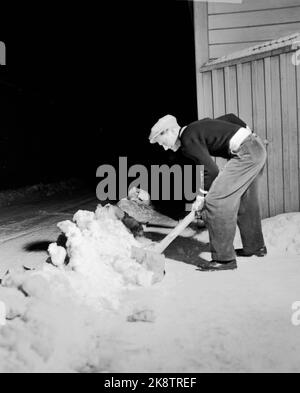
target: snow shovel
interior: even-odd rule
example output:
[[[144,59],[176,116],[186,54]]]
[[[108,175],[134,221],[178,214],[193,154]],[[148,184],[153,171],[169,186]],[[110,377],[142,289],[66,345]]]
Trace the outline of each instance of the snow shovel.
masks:
[[[159,243],[150,249],[146,249],[137,247],[132,247],[132,257],[139,263],[145,267],[149,270],[154,272],[153,283],[154,284],[162,280],[164,276],[165,272],[165,257],[163,253],[170,244],[192,223],[195,218],[196,211],[192,210],[170,233]]]

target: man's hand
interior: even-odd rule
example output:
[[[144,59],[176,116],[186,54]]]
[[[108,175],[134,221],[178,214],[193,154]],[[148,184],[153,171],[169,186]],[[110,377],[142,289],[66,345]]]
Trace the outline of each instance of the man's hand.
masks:
[[[204,206],[205,201],[205,197],[199,195],[194,203],[192,207],[192,210],[198,213],[199,212],[201,212]]]

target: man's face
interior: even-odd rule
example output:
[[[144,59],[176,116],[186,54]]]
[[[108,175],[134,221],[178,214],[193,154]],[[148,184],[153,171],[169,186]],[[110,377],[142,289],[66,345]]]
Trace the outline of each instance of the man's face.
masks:
[[[175,151],[176,147],[175,146],[177,139],[176,133],[172,129],[168,129],[164,131],[157,137],[157,143],[161,146],[166,150],[172,149],[171,150]]]

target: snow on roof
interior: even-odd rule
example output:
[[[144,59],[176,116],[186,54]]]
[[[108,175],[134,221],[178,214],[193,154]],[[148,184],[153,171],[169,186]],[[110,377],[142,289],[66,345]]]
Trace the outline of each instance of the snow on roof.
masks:
[[[224,63],[237,61],[241,59],[246,58],[257,55],[261,55],[263,58],[263,54],[289,47],[293,50],[296,50],[300,48],[300,31],[291,35],[285,37],[270,41],[248,48],[242,50],[222,57],[208,62],[203,66],[203,68],[215,66],[219,65]]]

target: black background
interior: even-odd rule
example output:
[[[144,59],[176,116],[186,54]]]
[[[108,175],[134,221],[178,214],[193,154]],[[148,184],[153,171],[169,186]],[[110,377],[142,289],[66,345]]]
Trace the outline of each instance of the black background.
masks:
[[[148,135],[153,124],[162,116],[169,113],[175,115],[181,125],[196,120],[197,114],[193,20],[191,2],[174,0],[120,1],[91,3],[47,3],[18,6],[13,10],[3,11],[0,38],[7,45],[7,66],[0,66],[0,159],[1,189],[40,182],[47,182],[74,177],[81,177],[94,187],[96,183],[95,173],[98,166],[105,163],[117,163],[118,156],[127,156],[130,164],[172,163],[182,159],[148,143]]]

